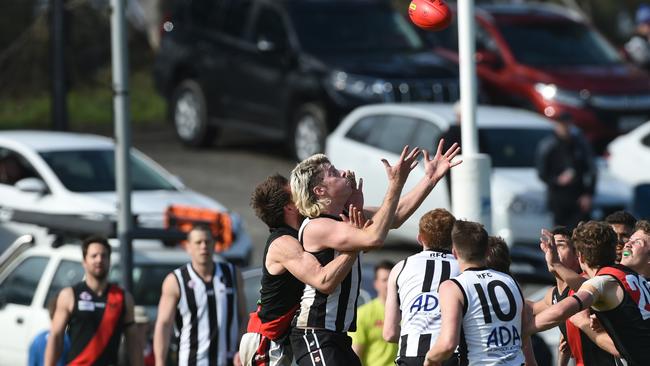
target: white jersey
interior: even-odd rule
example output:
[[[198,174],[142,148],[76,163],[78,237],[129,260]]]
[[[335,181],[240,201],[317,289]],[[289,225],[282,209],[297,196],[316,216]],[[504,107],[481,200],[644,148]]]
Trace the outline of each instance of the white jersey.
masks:
[[[180,292],[180,299],[177,306],[176,317],[176,332],[179,337],[178,366],[188,365],[206,366],[210,365],[226,366],[229,359],[233,358],[238,349],[238,341],[240,320],[238,314],[238,303],[236,285],[236,275],[234,265],[224,262],[216,262],[212,281],[207,283],[195,272],[190,263],[173,271],[179,284]]]
[[[466,344],[469,366],[479,365],[484,366],[520,366],[525,362],[522,350],[522,318],[524,302],[523,295],[518,285],[510,275],[487,268],[470,268],[452,280],[458,285],[463,293],[465,306],[463,310],[463,319],[462,326]]]
[[[360,291],[361,277],[361,251],[349,273],[330,295],[323,293],[306,283],[299,307],[291,325],[298,328],[306,328],[325,329],[338,332],[356,331],[357,303]],[[322,266],[334,260],[340,253],[332,249],[326,249],[312,253]],[[340,220],[340,218],[322,214],[321,217],[313,219],[306,218],[301,225],[299,232],[299,240],[302,245],[304,230],[308,223],[314,220]]]
[[[438,288],[441,282],[456,276],[460,273],[457,261],[450,252],[432,251],[426,250],[406,258],[396,280],[398,297],[401,313],[401,327],[398,357],[424,357],[439,335],[441,325]]]

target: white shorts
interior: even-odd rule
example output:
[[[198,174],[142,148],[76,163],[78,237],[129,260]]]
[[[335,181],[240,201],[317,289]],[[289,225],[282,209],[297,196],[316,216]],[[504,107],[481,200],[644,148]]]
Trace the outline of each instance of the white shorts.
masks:
[[[289,344],[281,344],[273,341],[258,333],[247,333],[242,336],[239,351],[239,355],[243,366],[289,366],[292,364],[293,356],[291,348]]]

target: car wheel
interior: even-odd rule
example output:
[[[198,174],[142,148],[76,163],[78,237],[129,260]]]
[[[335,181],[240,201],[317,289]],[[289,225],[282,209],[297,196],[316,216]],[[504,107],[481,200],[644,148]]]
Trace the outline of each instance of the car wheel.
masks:
[[[325,146],[325,141],[328,130],[324,111],[322,107],[316,104],[310,103],[301,106],[297,111],[294,118],[293,129],[289,143],[294,157],[300,162],[314,154],[324,152]]]
[[[177,87],[173,97],[171,115],[177,136],[183,144],[193,147],[203,147],[211,145],[217,134],[217,127],[209,125],[205,98],[201,87],[195,80],[183,80]]]

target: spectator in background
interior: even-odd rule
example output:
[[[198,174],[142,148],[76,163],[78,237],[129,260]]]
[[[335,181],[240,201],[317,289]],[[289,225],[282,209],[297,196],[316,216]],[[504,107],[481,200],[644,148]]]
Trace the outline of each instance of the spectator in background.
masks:
[[[605,220],[613,229],[617,235],[616,258],[616,264],[621,262],[622,253],[624,245],[629,241],[630,237],[634,231],[634,227],[636,223],[636,217],[625,211],[617,211],[605,217]]]
[[[575,227],[581,221],[589,220],[592,203],[592,199],[596,184],[596,169],[592,151],[586,140],[579,133],[577,129],[571,129],[567,123],[561,122],[555,122],[555,133],[541,141],[537,148],[536,163],[538,176],[547,186],[547,204],[553,215],[554,224],[571,227]]]
[[[371,366],[394,365],[394,361],[397,354],[397,344],[384,341],[382,334],[383,328],[384,314],[387,290],[387,285],[389,274],[395,263],[388,261],[382,261],[375,266],[374,287],[377,292],[377,297],[371,301],[359,307],[357,314],[357,327],[356,332],[350,332],[349,335],[352,339],[352,347],[364,366]]]
[[[43,366],[45,363],[45,351],[49,334],[49,329],[43,331],[35,336],[30,346],[28,356],[28,366]],[[67,334],[64,334],[64,341],[63,349],[61,356],[56,364],[58,366],[64,366],[70,346],[70,340]],[[53,319],[56,308],[56,301],[58,294],[50,298],[47,303],[47,308],[49,313],[50,319]]]
[[[637,10],[636,15],[636,26],[635,31],[631,38],[624,46],[625,50],[632,61],[638,65],[647,69],[650,69],[650,5],[645,4],[641,4]]]

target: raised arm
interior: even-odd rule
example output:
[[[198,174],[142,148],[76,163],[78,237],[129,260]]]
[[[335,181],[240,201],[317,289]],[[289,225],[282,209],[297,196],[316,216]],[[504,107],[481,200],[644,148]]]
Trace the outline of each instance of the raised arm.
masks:
[[[125,291],[125,302],[126,310],[124,319],[125,329],[124,334],[128,357],[129,357],[130,365],[144,365],[143,351],[144,345],[141,343],[137,333],[137,327],[135,326],[134,315],[134,301],[132,295]]]
[[[455,142],[447,151],[443,153],[444,139],[441,139],[438,146],[435,156],[431,159],[427,150],[422,150],[424,171],[424,176],[413,189],[403,196],[399,201],[395,216],[390,228],[399,228],[417,209],[431,192],[439,180],[452,168],[462,163],[462,160],[451,162],[460,152],[460,146]],[[374,207],[366,207],[367,216],[372,216],[378,209]]]
[[[577,291],[585,281],[586,279],[576,272],[562,264],[557,253],[557,249],[554,237],[548,230],[542,228],[542,235],[540,243],[540,248],[544,253],[548,269],[553,275],[566,283],[572,290]]]
[[[399,303],[396,280],[404,265],[404,260],[395,265],[389,275],[387,286],[387,291],[385,307],[385,313],[382,333],[384,340],[388,342],[397,343],[401,330],[401,312],[399,307]]]
[[[456,283],[451,280],[447,280],[441,284],[438,292],[440,297],[441,327],[440,333],[435,343],[427,353],[425,359],[424,365],[434,365],[442,362],[450,358],[460,341],[460,334],[463,316],[463,311],[464,301],[462,292]]]
[[[49,335],[47,339],[47,343],[45,353],[45,366],[55,366],[60,358],[62,353],[66,326],[74,308],[74,294],[72,288],[68,287],[62,290],[57,297],[55,311],[52,321]]]
[[[178,282],[173,273],[169,273],[163,282],[161,295],[158,307],[158,311],[154,331],[154,342],[153,346],[156,365],[165,365],[170,341],[172,328],[174,321],[176,309],[178,303],[180,299],[180,290]]]
[[[443,154],[444,139],[441,139],[434,157],[430,159],[429,154],[427,150],[422,150],[423,157],[424,175],[415,187],[400,199],[392,226],[392,228],[398,228],[413,214],[431,192],[436,185],[447,173],[452,168],[462,163],[462,160],[451,162],[460,152],[461,148],[456,142],[447,150]]]
[[[403,150],[397,163],[392,167],[385,159],[381,160],[385,167],[389,182],[388,188],[382,204],[378,211],[372,218],[372,225],[359,229],[347,223],[333,220],[314,220],[303,230],[305,249],[312,251],[321,250],[325,248],[331,248],[340,251],[354,251],[375,249],[382,246],[393,220],[401,191],[408,176],[418,163],[416,159],[420,150],[416,148],[409,152],[408,145]]]

